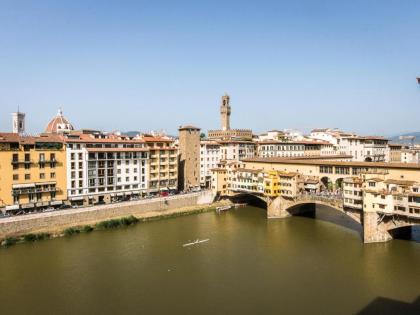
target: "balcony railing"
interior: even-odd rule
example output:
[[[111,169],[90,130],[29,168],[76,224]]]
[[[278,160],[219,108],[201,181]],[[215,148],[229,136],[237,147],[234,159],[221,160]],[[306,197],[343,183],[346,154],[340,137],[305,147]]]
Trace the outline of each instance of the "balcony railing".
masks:
[[[11,162],[12,165],[25,164],[31,164],[34,162],[30,160],[20,160],[12,159]]]
[[[47,193],[52,192],[57,192],[61,191],[59,188],[55,187],[51,187],[49,188],[31,188],[13,189],[12,191],[12,195],[15,196],[25,194]]]

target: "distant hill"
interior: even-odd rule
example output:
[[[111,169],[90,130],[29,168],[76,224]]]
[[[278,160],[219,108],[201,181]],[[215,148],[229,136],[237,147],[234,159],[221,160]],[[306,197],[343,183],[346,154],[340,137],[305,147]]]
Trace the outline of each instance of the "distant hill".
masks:
[[[412,142],[409,140],[400,140],[399,137],[402,136],[415,136],[416,138],[414,142],[417,144],[420,144],[420,132],[413,132],[411,133],[407,133],[394,136],[389,138],[390,141],[394,143],[409,144]]]

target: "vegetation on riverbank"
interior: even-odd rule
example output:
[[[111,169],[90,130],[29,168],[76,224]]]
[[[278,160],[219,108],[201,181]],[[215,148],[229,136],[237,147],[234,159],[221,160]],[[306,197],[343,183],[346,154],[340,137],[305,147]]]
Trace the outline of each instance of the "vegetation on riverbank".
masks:
[[[7,237],[0,241],[0,245],[3,247],[9,247],[19,243],[32,242],[65,236],[67,237],[76,235],[82,233],[89,233],[93,231],[111,229],[130,226],[139,223],[171,218],[202,213],[214,210],[216,205],[189,210],[175,211],[168,213],[163,212],[159,213],[152,212],[150,216],[146,216],[138,218],[132,215],[131,216],[101,221],[93,225],[75,226],[66,228],[58,233],[53,234],[42,232],[44,233],[31,233],[23,235],[11,237]]]

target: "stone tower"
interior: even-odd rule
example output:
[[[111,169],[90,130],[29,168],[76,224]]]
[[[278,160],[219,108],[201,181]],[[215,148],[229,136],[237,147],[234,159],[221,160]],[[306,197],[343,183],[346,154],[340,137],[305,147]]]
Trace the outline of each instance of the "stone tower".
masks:
[[[178,169],[179,177],[178,184],[181,191],[185,190],[189,190],[200,187],[200,130],[202,129],[192,126],[180,126],[179,129],[179,171]]]
[[[13,133],[24,134],[25,132],[25,113],[20,112],[18,108],[18,111],[14,113],[12,113],[12,119],[13,129],[12,127]]]
[[[230,98],[226,93],[223,97],[222,95],[220,110],[222,127],[222,130],[227,131],[225,130],[230,130],[230,117],[231,111],[230,102]]]

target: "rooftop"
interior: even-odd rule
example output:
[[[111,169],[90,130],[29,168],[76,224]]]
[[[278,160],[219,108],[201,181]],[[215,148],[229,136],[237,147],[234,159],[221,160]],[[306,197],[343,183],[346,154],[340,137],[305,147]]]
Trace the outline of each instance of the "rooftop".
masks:
[[[258,163],[288,164],[314,165],[340,166],[359,167],[372,168],[386,168],[407,169],[411,169],[420,170],[420,164],[410,163],[396,163],[374,162],[354,162],[336,161],[320,160],[308,159],[304,160],[300,158],[294,159],[289,158],[273,157],[259,157],[257,158],[250,158],[242,160],[242,162],[249,163],[249,162]]]

